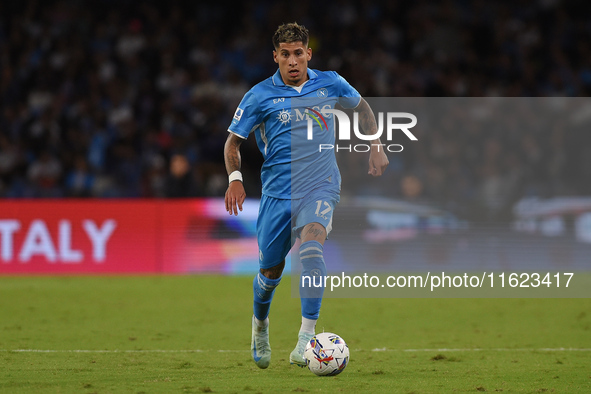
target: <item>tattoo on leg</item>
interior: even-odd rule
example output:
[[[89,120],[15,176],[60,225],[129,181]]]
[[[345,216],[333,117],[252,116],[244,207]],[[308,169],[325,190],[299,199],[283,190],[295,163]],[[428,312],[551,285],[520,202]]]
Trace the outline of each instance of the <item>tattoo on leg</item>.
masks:
[[[308,225],[304,228],[303,234],[301,236],[302,241],[305,239],[318,239],[323,237],[323,235],[326,236],[325,230],[323,226],[317,223],[313,223]]]
[[[322,229],[321,229],[316,226],[312,226],[307,230],[306,234],[310,234],[316,237],[320,236],[322,233]]]

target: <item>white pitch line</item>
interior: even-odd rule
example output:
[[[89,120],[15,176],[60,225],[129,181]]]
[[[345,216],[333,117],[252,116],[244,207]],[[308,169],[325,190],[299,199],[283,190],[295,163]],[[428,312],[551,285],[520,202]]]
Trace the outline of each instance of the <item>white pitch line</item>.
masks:
[[[139,349],[121,350],[117,349],[109,350],[73,349],[69,350],[65,349],[60,350],[52,349],[0,349],[0,352],[9,353],[104,353],[197,353],[215,352],[220,353],[245,353],[250,351],[246,349],[240,350],[214,350],[192,349]],[[513,351],[518,352],[591,352],[591,348],[567,348],[562,347],[558,348],[460,348],[439,348],[407,349],[377,348],[369,350],[373,352],[487,352],[509,352]],[[367,350],[365,349],[353,349],[354,352]]]
[[[377,348],[370,350],[374,352],[384,352],[388,351],[397,352],[482,352],[486,351],[507,352],[513,351],[524,352],[530,351],[531,352],[541,351],[550,352],[566,352],[570,351],[587,352],[591,351],[591,348],[566,348],[560,347],[562,348],[437,348],[415,349],[399,349]]]

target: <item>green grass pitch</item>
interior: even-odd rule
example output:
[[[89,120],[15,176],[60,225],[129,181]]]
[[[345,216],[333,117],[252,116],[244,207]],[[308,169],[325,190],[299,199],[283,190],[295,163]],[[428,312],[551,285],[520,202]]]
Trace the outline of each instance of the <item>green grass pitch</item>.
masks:
[[[271,312],[272,364],[267,370],[259,370],[249,357],[252,278],[212,276],[142,277],[0,277],[0,393],[141,393],[260,392],[264,393],[307,392],[431,393],[446,392],[591,392],[591,299],[325,299],[317,330],[336,332],[346,340],[351,350],[351,360],[346,370],[337,377],[317,377],[307,370],[289,365],[288,356],[295,343],[300,321],[298,299],[291,298],[289,277],[285,277],[275,296]]]

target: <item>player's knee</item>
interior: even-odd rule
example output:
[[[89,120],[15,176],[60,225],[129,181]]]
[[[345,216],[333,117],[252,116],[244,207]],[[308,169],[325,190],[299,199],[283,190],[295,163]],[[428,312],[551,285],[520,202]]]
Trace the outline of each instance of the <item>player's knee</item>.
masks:
[[[270,279],[277,279],[281,277],[283,270],[285,266],[285,260],[282,261],[282,262],[272,267],[265,269],[261,268],[260,271],[264,276]]]

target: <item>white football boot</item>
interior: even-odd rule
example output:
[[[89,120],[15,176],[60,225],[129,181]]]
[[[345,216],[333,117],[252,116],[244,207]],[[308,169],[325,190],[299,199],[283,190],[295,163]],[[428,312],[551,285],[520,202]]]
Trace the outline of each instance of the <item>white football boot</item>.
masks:
[[[301,367],[306,367],[306,362],[304,357],[304,353],[306,346],[310,340],[314,337],[314,334],[300,332],[298,335],[298,341],[295,348],[290,355],[290,364],[294,364]]]
[[[270,363],[271,357],[271,349],[269,341],[269,326],[262,328],[257,325],[255,321],[255,317],[253,315],[252,320],[251,353],[254,361],[259,368],[264,369],[268,367]]]

